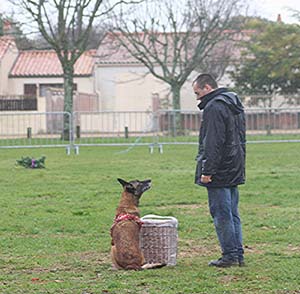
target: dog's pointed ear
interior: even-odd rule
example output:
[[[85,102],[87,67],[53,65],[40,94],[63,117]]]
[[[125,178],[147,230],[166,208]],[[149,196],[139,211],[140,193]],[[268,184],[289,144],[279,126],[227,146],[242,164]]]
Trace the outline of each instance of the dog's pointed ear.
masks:
[[[116,179],[118,180],[120,184],[124,187],[124,186],[130,184],[124,180],[120,178]]]

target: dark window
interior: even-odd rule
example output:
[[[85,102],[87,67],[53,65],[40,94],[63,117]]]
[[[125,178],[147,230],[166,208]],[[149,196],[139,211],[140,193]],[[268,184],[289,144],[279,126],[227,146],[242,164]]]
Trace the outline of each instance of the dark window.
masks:
[[[37,96],[37,85],[35,84],[24,84],[24,95],[25,97],[36,98]]]

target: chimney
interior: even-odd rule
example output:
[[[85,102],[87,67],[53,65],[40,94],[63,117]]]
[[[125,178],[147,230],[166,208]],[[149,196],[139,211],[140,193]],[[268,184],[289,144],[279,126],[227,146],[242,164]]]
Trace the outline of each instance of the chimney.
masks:
[[[281,14],[278,14],[277,18],[277,22],[280,23],[282,22]]]

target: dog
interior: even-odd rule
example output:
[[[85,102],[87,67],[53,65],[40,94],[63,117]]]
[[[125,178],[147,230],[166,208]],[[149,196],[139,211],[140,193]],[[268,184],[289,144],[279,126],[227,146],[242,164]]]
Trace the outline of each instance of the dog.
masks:
[[[113,269],[138,270],[162,267],[166,264],[157,263],[153,264],[145,264],[145,260],[142,252],[140,248],[140,229],[142,224],[138,207],[139,205],[139,201],[143,193],[151,188],[151,180],[145,180],[143,181],[135,180],[128,182],[122,179],[118,178],[119,183],[123,186],[123,190],[119,204],[116,210],[116,215],[111,230],[112,241],[111,254]]]

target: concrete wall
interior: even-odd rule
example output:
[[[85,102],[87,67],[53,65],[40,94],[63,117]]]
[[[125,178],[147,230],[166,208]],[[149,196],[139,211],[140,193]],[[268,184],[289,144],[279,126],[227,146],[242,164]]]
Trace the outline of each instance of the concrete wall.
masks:
[[[139,111],[152,110],[152,99],[153,93],[161,93],[165,96],[168,91],[168,86],[156,79],[151,75],[147,74],[147,71],[145,67],[130,65],[132,66],[98,66],[95,73],[96,79],[96,85],[97,93],[99,93],[100,99],[100,109],[107,111]]]
[[[0,61],[0,95],[3,95],[14,94],[11,90],[9,83],[9,79],[8,76],[11,69],[18,55],[18,49],[13,45],[11,45],[3,57]]]
[[[97,92],[100,96],[101,110],[110,111],[142,111],[153,110],[153,97],[159,97],[161,104],[161,108],[172,108],[172,97],[169,86],[168,84],[154,77],[144,66],[138,65],[105,65],[97,64],[95,76],[96,80],[95,81]],[[197,110],[198,101],[196,101],[192,88],[192,82],[199,73],[193,72],[181,89],[181,110]],[[226,77],[218,84],[221,86],[226,86],[229,81]]]
[[[42,84],[63,84],[63,78],[59,77],[24,77],[20,78],[12,77],[10,78],[9,79],[9,89],[10,93],[9,94],[19,95],[23,95],[24,93],[24,85],[27,84],[36,84],[37,86],[37,91],[39,96],[39,85]],[[73,82],[77,84],[77,91],[79,92],[86,93],[90,93],[90,94],[94,93],[94,78],[92,77],[75,77]]]

